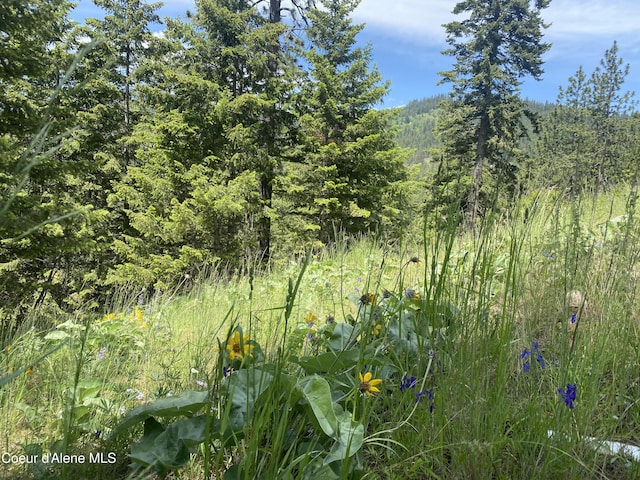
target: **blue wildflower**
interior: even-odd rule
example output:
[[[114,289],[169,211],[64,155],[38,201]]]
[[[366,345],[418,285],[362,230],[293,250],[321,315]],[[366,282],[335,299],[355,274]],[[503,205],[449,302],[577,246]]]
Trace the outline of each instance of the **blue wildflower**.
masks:
[[[539,353],[539,343],[536,341],[532,341],[532,348],[534,353]]]
[[[536,360],[542,369],[546,368],[545,367],[545,362],[543,357],[542,354],[538,353],[536,359]]]
[[[401,392],[410,388],[412,389],[415,388],[416,384],[416,377],[412,376],[408,377],[404,375],[400,383],[399,387]]]
[[[520,358],[523,359],[529,356],[530,355],[530,351],[527,349],[526,349],[520,354]]]
[[[576,399],[577,388],[577,384],[566,384],[566,390],[562,388],[558,388],[557,391],[561,396],[568,407],[572,410],[574,407],[574,403],[573,403]]]
[[[570,320],[571,324],[572,324],[576,323],[577,319],[577,313],[572,313]]]
[[[419,402],[425,398],[430,401],[431,401],[429,409],[432,413],[434,409],[434,405],[433,400],[434,398],[433,389],[427,389],[420,392],[416,392],[415,395],[416,396],[415,403]]]
[[[525,361],[523,365],[523,370],[526,374],[530,369],[531,367],[529,361]]]

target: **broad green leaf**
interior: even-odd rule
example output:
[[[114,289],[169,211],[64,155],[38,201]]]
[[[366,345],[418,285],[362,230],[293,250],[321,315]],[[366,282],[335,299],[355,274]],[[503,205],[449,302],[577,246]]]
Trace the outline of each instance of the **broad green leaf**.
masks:
[[[145,420],[145,433],[141,440],[132,447],[130,457],[136,462],[142,465],[152,465],[160,471],[164,471],[182,466],[189,460],[191,450],[206,440],[206,416],[197,416],[189,418],[176,420],[166,428],[152,418]]]
[[[233,373],[227,380],[227,389],[231,402],[231,407],[229,415],[229,420],[231,428],[235,431],[242,430],[251,416],[256,402],[261,394],[266,390],[273,380],[273,376],[269,373],[263,370],[255,368],[247,368]]]
[[[49,333],[43,338],[46,340],[63,340],[69,337],[70,335],[66,332],[63,330],[57,330]]]
[[[360,327],[351,325],[346,323],[337,323],[331,332],[328,342],[329,348],[335,351],[343,351],[355,342],[360,332]]]
[[[324,464],[323,463],[322,459],[319,457],[314,459],[309,463],[305,466],[302,472],[302,480],[339,480],[340,476],[334,472],[330,465]]]
[[[332,373],[345,370],[357,364],[361,353],[359,348],[335,352],[328,352],[315,356],[311,356],[301,357],[297,362],[306,372],[311,374],[316,373]]]
[[[337,439],[338,421],[335,412],[329,384],[325,379],[317,375],[305,378],[300,381],[299,385],[302,390],[304,398],[306,399],[320,427],[327,436]]]
[[[362,423],[353,421],[349,412],[344,412],[337,416],[338,426],[338,438],[332,447],[330,452],[324,461],[325,465],[338,460],[343,460],[348,457],[352,456],[359,451],[363,444],[364,440],[364,427]]]
[[[115,436],[136,424],[152,416],[165,417],[192,416],[208,403],[208,392],[204,391],[187,391],[179,395],[160,399],[153,403],[137,407],[130,411],[115,429],[112,436]]]

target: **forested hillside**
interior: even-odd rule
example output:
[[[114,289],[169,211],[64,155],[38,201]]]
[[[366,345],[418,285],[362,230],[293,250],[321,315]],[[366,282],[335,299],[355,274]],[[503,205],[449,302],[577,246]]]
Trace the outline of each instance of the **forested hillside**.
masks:
[[[396,138],[400,146],[415,150],[408,160],[409,165],[420,164],[422,175],[426,175],[429,170],[430,160],[430,153],[434,148],[439,147],[440,143],[434,133],[438,115],[437,107],[448,97],[444,95],[437,95],[417,100],[413,100],[403,107],[399,108],[395,121],[398,131]],[[527,100],[528,109],[542,117],[553,110],[553,104]]]

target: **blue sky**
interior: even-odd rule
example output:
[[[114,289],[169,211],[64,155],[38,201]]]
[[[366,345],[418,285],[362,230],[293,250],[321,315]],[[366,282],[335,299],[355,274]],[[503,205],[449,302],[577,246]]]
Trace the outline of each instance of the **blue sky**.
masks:
[[[451,58],[440,54],[446,46],[443,24],[457,18],[450,13],[458,0],[363,0],[353,15],[354,22],[367,24],[358,39],[364,44],[370,42],[373,49],[373,59],[385,78],[391,80],[391,90],[385,101],[385,106],[400,106],[410,101],[440,93],[447,93],[449,86],[435,86],[439,79],[437,72],[451,68]],[[631,68],[623,89],[636,91],[640,99],[640,0],[552,0],[550,7],[543,12],[544,21],[552,25],[545,31],[545,41],[553,43],[551,49],[544,57],[544,73],[542,81],[526,81],[522,88],[523,96],[540,101],[555,101],[559,86],[566,86],[568,78],[574,74],[581,65],[588,75],[594,70],[615,39],[618,43],[619,55]],[[194,10],[194,0],[164,0],[164,6],[159,12],[161,17],[183,17],[188,9]],[[81,23],[85,17],[101,17],[101,11],[89,0],[79,0],[79,5],[71,16]]]

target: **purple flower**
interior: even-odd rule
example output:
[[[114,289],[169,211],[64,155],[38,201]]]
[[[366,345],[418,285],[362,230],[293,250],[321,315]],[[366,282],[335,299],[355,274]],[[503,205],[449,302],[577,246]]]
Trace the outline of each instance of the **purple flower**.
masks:
[[[410,388],[415,388],[416,384],[416,377],[414,376],[408,377],[404,375],[400,383],[400,384],[399,388],[401,392]]]
[[[523,365],[523,370],[526,374],[530,369],[531,367],[529,361],[525,361]]]
[[[577,319],[577,315],[576,313],[572,313],[570,320],[570,321],[572,324],[576,323]]]
[[[415,403],[419,403],[422,399],[426,397],[429,401],[431,401],[429,408],[430,412],[433,412],[434,408],[433,398],[434,399],[433,389],[427,389],[420,392],[416,392],[415,395],[416,396]]]
[[[576,399],[577,388],[577,384],[566,384],[566,390],[562,388],[558,388],[557,391],[561,396],[568,407],[572,410],[574,407],[574,403],[573,403]]]
[[[545,367],[545,362],[543,357],[542,354],[538,353],[536,359],[536,360],[539,364],[542,369],[546,368]]]
[[[530,355],[530,351],[527,349],[526,349],[520,354],[520,358],[523,359],[529,356]]]

